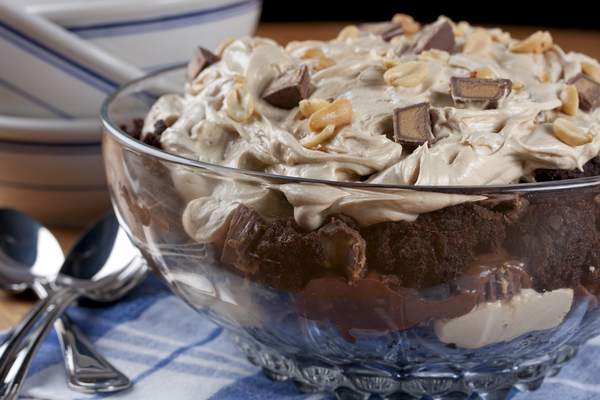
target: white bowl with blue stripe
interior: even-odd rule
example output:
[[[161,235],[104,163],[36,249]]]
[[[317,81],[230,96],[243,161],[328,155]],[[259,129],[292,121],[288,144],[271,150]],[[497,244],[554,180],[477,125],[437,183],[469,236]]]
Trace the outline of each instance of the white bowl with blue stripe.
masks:
[[[263,0],[174,0],[167,2],[158,0],[86,1],[61,1],[27,0],[25,9],[29,12],[38,14],[64,27],[70,32],[119,58],[148,72],[154,71],[187,62],[198,45],[213,51],[226,39],[248,35],[254,32],[260,16]]]
[[[2,57],[2,65],[0,69],[0,112],[5,115],[28,116],[47,118],[73,119],[79,117],[90,117],[97,114],[104,98],[119,85],[115,82],[95,73],[84,65],[49,48],[32,37],[27,35],[0,21],[0,53]]]
[[[57,225],[82,226],[110,208],[110,204],[102,155],[100,125],[98,119],[82,119],[67,121],[53,118],[49,119],[19,118],[0,115],[0,207],[9,207],[18,209],[27,213],[46,224]]]
[[[99,113],[101,105],[106,96],[122,83],[143,75],[143,71],[94,46],[38,15],[27,13],[17,5],[0,1],[0,53],[2,60],[0,64],[0,114],[25,117],[56,118],[67,120],[96,117]]]

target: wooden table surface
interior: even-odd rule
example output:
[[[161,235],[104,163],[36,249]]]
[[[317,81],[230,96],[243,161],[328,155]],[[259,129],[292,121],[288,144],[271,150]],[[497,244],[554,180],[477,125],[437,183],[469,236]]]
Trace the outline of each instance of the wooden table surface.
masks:
[[[304,22],[300,23],[266,23],[260,24],[257,30],[257,35],[272,38],[281,44],[285,44],[293,40],[325,40],[335,37],[338,33],[348,23],[336,22]],[[584,53],[600,60],[600,30],[571,30],[550,28],[550,31],[556,44],[566,51],[574,51]],[[31,296],[16,296],[0,290],[0,330],[10,327],[22,317],[35,301]],[[70,247],[80,230],[55,227],[50,227],[65,250]],[[524,38],[541,28],[537,27],[506,26],[502,28],[516,38]]]

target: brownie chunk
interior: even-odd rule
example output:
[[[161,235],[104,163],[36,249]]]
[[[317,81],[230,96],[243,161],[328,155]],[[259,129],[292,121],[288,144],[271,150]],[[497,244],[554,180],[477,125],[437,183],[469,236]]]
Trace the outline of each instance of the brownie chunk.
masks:
[[[267,228],[252,252],[252,256],[260,267],[257,276],[257,282],[285,290],[294,291],[299,291],[313,278],[317,276],[322,272],[325,256],[322,245],[319,240],[316,232],[304,232],[292,218],[271,223]]]
[[[234,266],[238,270],[251,276],[253,281],[280,289],[297,292],[301,290],[313,279],[333,271],[345,277],[351,285],[355,283],[365,274],[366,259],[366,243],[358,232],[349,226],[359,226],[353,218],[346,216],[332,216],[327,224],[317,230],[309,232],[302,230],[293,219],[281,220],[266,224],[254,209],[245,205],[240,205],[234,213],[220,261]]]
[[[600,174],[600,158],[594,157],[583,166],[583,172],[577,169],[573,170],[545,169],[537,169],[535,172],[535,181],[538,182],[553,181],[588,177],[599,176]]]
[[[365,229],[363,234],[367,243],[367,261],[369,270],[377,270],[384,274],[393,274],[399,277],[402,287],[415,288],[426,288],[449,281],[462,273],[478,254],[498,251],[505,237],[505,227],[502,213],[492,211],[473,203],[467,203],[420,215],[415,222],[402,221],[381,223]]]
[[[130,128],[126,125],[121,125],[120,128],[122,130],[134,139],[139,140],[141,136],[142,130],[144,124],[144,120],[140,118],[135,118],[132,122],[132,127]]]
[[[505,247],[515,257],[528,263],[530,272],[533,278],[533,288],[538,291],[549,291],[565,287],[574,287],[578,285],[582,277],[582,273],[587,269],[600,267],[600,235],[597,229],[596,222],[599,215],[599,208],[591,198],[571,197],[567,198],[551,198],[541,199],[530,206],[526,215],[514,224],[508,228]]]
[[[156,148],[161,148],[160,142],[160,138],[162,134],[167,128],[167,126],[163,120],[157,120],[154,126],[154,131],[143,136],[141,140],[143,143],[148,144]]]

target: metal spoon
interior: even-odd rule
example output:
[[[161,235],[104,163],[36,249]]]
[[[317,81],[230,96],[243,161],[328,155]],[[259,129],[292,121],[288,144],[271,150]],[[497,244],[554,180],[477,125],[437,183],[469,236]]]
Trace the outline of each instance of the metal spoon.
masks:
[[[102,219],[90,230],[85,233],[70,253],[55,281],[62,287],[37,303],[26,317],[15,326],[0,344],[0,399],[11,399],[16,398],[35,354],[55,319],[76,299],[81,296],[97,301],[112,301],[123,295],[143,279],[147,271],[147,267],[140,254],[120,227],[113,213]],[[19,349],[19,346],[26,334],[43,314],[45,315]]]
[[[35,356],[38,350],[52,326],[52,321],[56,319],[70,304],[78,295],[64,295],[67,297],[60,297],[56,298],[56,302],[47,308],[47,314],[40,323],[27,338],[19,350],[14,360],[3,381],[0,381],[0,400],[17,400],[24,381]],[[128,276],[123,278],[117,287],[108,290],[105,294],[110,292],[114,297],[120,297],[124,295],[139,283],[145,276],[147,272],[147,268],[145,263],[141,258],[133,260],[127,268],[134,272]],[[93,374],[89,379],[94,379]]]
[[[0,289],[15,291],[31,289],[43,300],[56,288],[52,286],[64,260],[64,256],[58,242],[52,233],[35,220],[18,211],[10,209],[0,209]],[[66,315],[62,315],[54,324],[63,352],[69,385],[72,389],[86,393],[108,392],[121,390],[130,386],[130,380],[102,357],[85,336],[70,320]]]

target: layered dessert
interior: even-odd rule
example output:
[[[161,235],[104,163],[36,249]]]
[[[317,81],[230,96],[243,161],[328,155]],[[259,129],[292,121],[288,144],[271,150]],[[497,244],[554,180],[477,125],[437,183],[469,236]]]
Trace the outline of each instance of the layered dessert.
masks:
[[[600,210],[594,189],[581,191],[576,196],[523,195],[512,188],[494,196],[468,190],[472,185],[517,188],[529,183],[599,176],[600,126],[600,63],[582,54],[566,53],[552,41],[551,33],[540,31],[521,41],[498,29],[484,29],[442,18],[423,28],[407,15],[397,14],[392,21],[345,27],[334,40],[293,42],[284,47],[267,38],[249,37],[224,43],[215,54],[199,47],[188,66],[185,93],[162,96],[135,130],[142,141],[182,157],[243,170],[301,179],[266,185],[202,178],[186,169],[173,169],[170,176],[186,205],[182,223],[188,236],[198,243],[210,243],[218,248],[222,268],[255,284],[293,294],[295,311],[309,320],[329,320],[349,343],[356,341],[356,332],[406,331],[418,325],[430,327],[438,340],[451,346],[471,349],[511,340],[529,332],[554,328],[563,322],[576,300],[586,302],[588,311],[595,308],[600,272],[600,239],[597,222]]]

